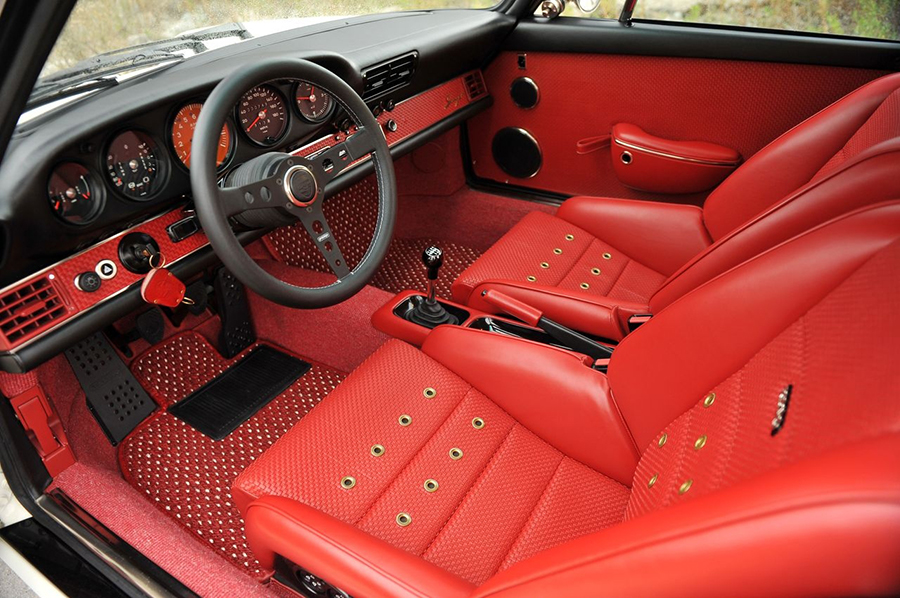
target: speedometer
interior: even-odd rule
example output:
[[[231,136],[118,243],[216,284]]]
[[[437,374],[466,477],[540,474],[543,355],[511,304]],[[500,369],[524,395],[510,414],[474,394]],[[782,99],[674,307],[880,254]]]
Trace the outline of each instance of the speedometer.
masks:
[[[111,142],[107,154],[107,172],[113,186],[124,195],[132,199],[142,200],[151,196],[157,192],[161,184],[159,155],[157,145],[150,136],[141,131],[131,130],[120,134]]]
[[[244,133],[253,141],[262,146],[271,146],[278,142],[286,130],[287,126],[287,107],[285,101],[279,92],[271,86],[263,85],[252,89],[242,96],[238,105],[238,120]]]
[[[320,123],[327,119],[333,110],[334,104],[332,97],[322,89],[318,88],[307,82],[299,82],[295,89],[295,99],[298,111],[308,121],[314,123]]]

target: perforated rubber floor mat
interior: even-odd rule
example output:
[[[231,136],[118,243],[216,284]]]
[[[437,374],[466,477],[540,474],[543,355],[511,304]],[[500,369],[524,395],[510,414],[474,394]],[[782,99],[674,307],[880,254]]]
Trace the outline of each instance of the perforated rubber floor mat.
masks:
[[[120,466],[126,480],[164,513],[183,526],[213,551],[250,574],[259,577],[262,573],[246,543],[242,518],[231,498],[230,488],[237,475],[286,432],[339,383],[345,374],[313,362],[311,369],[227,437],[217,442],[167,412],[161,411],[136,429],[121,445],[119,451]],[[132,372],[152,397],[164,408],[180,401],[230,368],[248,352],[230,360],[223,358],[200,334],[189,332],[174,337],[140,357],[132,364]]]

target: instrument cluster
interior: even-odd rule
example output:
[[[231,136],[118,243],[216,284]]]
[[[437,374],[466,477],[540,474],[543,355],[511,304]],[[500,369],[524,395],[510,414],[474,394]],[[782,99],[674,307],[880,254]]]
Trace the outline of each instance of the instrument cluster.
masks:
[[[52,212],[67,225],[84,226],[97,220],[110,197],[133,202],[149,202],[161,197],[189,193],[189,176],[194,131],[203,105],[201,98],[181,102],[160,113],[164,117],[157,127],[149,126],[144,122],[126,125],[107,134],[98,155],[88,160],[65,159],[54,167],[48,177],[47,195]],[[336,101],[326,92],[304,81],[276,81],[254,87],[244,94],[223,126],[218,142],[217,165],[222,173],[264,152],[279,148],[291,150],[321,131],[324,124],[334,120]]]

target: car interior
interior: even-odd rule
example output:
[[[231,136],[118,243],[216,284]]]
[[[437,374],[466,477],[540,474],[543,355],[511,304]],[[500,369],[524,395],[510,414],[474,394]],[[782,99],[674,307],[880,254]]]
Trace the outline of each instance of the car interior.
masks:
[[[0,400],[0,464],[21,501],[124,592],[138,595],[319,596],[873,596],[900,592],[900,41],[637,19],[548,18],[537,2],[509,0],[492,9],[414,11],[344,18],[245,40],[127,79],[19,120],[0,164]]]

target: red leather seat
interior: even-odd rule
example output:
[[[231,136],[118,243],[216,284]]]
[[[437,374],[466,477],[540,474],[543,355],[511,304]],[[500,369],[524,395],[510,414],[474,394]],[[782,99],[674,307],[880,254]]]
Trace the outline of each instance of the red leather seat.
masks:
[[[745,595],[871,595],[900,593],[900,371],[896,366],[900,345],[900,201],[851,212],[759,255],[685,295],[622,342],[611,358],[607,375],[594,370],[583,356],[531,342],[448,325],[431,332],[421,351],[398,341],[388,342],[237,478],[232,493],[244,516],[250,547],[265,568],[282,556],[356,596]]]
[[[709,196],[702,209],[693,206],[579,196],[565,201],[555,216],[539,213],[529,214],[457,278],[452,287],[453,300],[484,311],[497,311],[481,298],[481,292],[492,287],[540,309],[549,318],[579,330],[618,341],[626,334],[628,316],[638,313],[656,313],[689,290],[766,249],[849,210],[900,196],[900,74],[892,74],[866,85],[781,136],[742,165]]]

